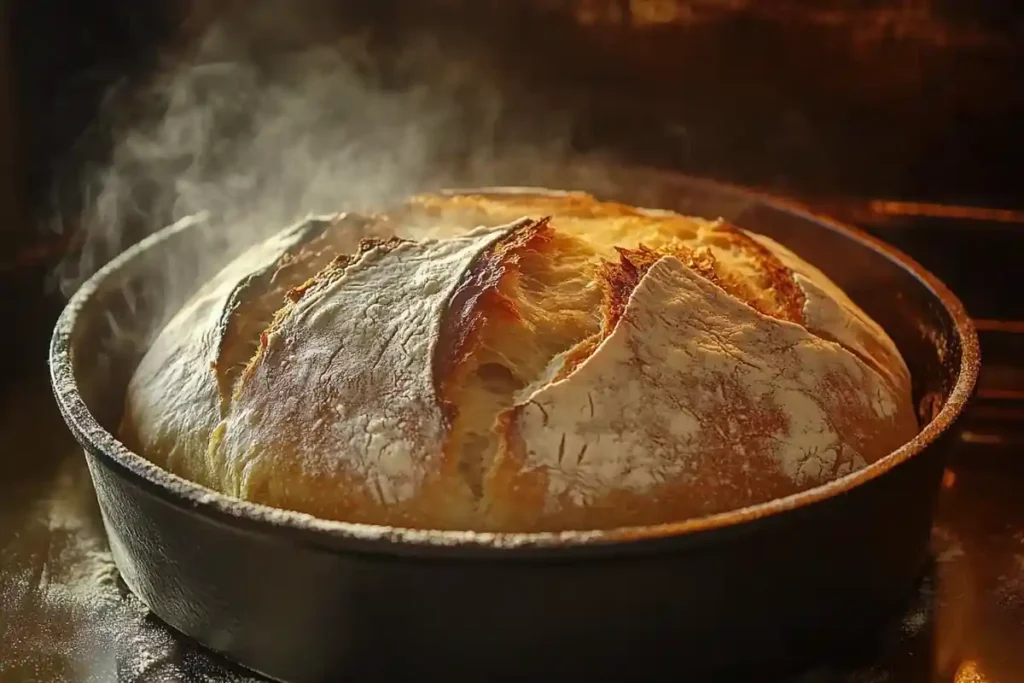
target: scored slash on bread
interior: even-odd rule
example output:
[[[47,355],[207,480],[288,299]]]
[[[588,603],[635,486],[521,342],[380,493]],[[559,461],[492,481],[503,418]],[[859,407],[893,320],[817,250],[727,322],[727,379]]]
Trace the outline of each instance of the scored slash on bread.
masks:
[[[433,365],[439,322],[463,274],[480,254],[513,228],[499,228],[445,240],[373,242],[345,265],[321,272],[296,300],[288,302],[262,337],[260,348],[236,387],[231,410],[214,435],[208,454],[223,468],[223,484],[230,492],[284,506],[297,490],[308,502],[306,511],[323,516],[361,521],[415,519],[434,509],[454,515],[467,498],[454,467],[441,452],[446,422],[435,389]]]
[[[915,428],[910,410],[902,410],[887,384],[843,348],[814,336],[798,325],[769,320],[672,257],[658,259],[642,276],[614,329],[566,381],[545,386],[502,418],[504,436],[486,492],[498,527],[542,529],[620,526],[689,518],[779,497],[854,471],[868,463],[862,454],[884,455],[902,444]]]
[[[824,275],[779,244],[728,224],[598,201],[586,194],[529,192],[420,195],[382,216],[343,216],[257,248],[231,265],[169,324],[141,364],[130,384],[122,433],[126,443],[165,468],[229,495],[331,519],[409,527],[525,531],[615,527],[670,521],[733,509],[802,491],[858,469],[899,447],[916,433],[908,370],[888,336]],[[199,360],[212,358],[213,376],[195,372]],[[190,372],[197,376],[179,387],[172,380]]]

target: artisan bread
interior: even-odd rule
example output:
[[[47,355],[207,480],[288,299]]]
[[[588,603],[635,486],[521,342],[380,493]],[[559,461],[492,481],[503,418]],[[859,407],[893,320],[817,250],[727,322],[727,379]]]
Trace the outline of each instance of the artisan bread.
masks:
[[[740,508],[814,487],[873,463],[913,437],[917,430],[908,369],[889,336],[823,274],[782,245],[727,223],[603,202],[583,193],[520,190],[419,195],[380,215],[343,215],[306,221],[245,252],[202,288],[165,327],[142,360],[128,387],[121,437],[129,447],[176,474],[231,496],[328,519],[417,528],[505,531],[600,529],[668,522]]]

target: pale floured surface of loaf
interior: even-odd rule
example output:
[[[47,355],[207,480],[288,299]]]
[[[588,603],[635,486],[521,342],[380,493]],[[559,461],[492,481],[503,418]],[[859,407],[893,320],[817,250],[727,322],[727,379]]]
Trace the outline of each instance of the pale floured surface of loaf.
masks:
[[[251,248],[226,266],[173,316],[140,362],[127,388],[126,409],[119,434],[128,446],[144,454],[158,465],[205,485],[215,485],[196,453],[205,451],[209,436],[220,417],[220,398],[215,376],[222,340],[222,322],[232,309],[232,300],[248,278],[273,267],[289,251],[323,226],[315,222],[302,222]]]
[[[398,240],[368,245],[356,258],[320,275],[264,334],[261,349],[238,383],[228,416],[218,427],[208,453],[209,467],[226,491],[237,496],[329,517],[390,524],[428,521],[440,527],[453,524],[448,519],[430,519],[433,510],[461,519],[468,496],[460,479],[448,472],[459,465],[443,457],[445,421],[435,389],[434,358],[443,311],[475,258],[509,230],[500,228],[442,241],[411,242]]]
[[[891,339],[822,273],[774,241],[723,222],[599,201],[582,193],[519,191],[416,196],[386,215],[337,219],[288,242],[287,232],[231,265],[166,328],[138,370],[129,392],[123,433],[142,435],[128,444],[174,472],[236,497],[332,519],[413,527],[524,531],[611,527],[668,521],[734,509],[810,488],[876,461],[916,434],[908,371]]]
[[[540,389],[505,417],[505,439],[485,487],[496,528],[560,529],[587,525],[613,526],[681,519],[741,507],[762,496],[783,497],[818,482],[847,474],[867,464],[862,454],[895,449],[916,429],[913,415],[892,388],[848,351],[789,322],[766,318],[669,256],[654,263],[636,286],[617,326],[589,358],[564,379]]]

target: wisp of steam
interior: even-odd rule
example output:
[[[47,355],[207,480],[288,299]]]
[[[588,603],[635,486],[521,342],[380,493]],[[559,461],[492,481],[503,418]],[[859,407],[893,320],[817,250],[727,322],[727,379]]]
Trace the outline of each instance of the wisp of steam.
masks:
[[[224,244],[246,245],[311,213],[331,213],[351,208],[372,208],[412,191],[453,184],[487,183],[499,177],[530,183],[529,169],[567,155],[571,118],[532,99],[528,121],[516,116],[519,135],[501,139],[512,103],[530,96],[526,87],[503,75],[469,46],[457,48],[424,34],[375,55],[370,37],[351,33],[325,41],[323,14],[280,14],[303,3],[248,3],[242,13],[214,24],[195,40],[169,50],[160,68],[141,86],[121,86],[111,94],[92,134],[110,141],[108,156],[77,161],[78,172],[55,191],[60,207],[53,228],[73,234],[73,246],[56,274],[60,288],[67,297],[103,265],[133,243],[185,217],[205,211],[220,234],[216,246],[196,240],[190,259],[222,259]],[[67,583],[68,601],[95,627],[62,640],[60,666],[87,668],[75,674],[83,680],[106,680],[127,666],[134,680],[158,672],[176,654],[168,634],[147,624],[142,606],[130,600],[121,609],[110,554],[91,536],[79,543],[91,560],[81,577]],[[195,272],[194,264],[161,263],[170,272]],[[104,367],[110,361],[102,352],[90,362]],[[168,300],[181,299],[183,292],[165,292]],[[204,680],[242,680],[213,674]],[[179,282],[165,273],[163,282]],[[182,288],[196,285],[181,279]]]
[[[74,180],[77,201],[69,218],[66,201],[56,229],[74,232],[74,247],[59,269],[59,285],[68,296],[92,273],[132,243],[186,216],[208,211],[223,242],[246,245],[309,214],[375,207],[413,191],[455,184],[485,184],[499,177],[528,184],[531,165],[554,162],[568,154],[572,118],[530,93],[530,88],[499,69],[476,48],[421,33],[377,51],[369,34],[324,28],[330,18],[299,3],[251,3],[216,22],[194,40],[167,52],[158,71],[141,87],[121,88],[109,97],[97,127],[110,141],[109,157],[89,167]],[[207,258],[214,249],[197,242],[195,258]],[[514,114],[509,104],[532,100]],[[511,120],[517,136],[504,134]]]

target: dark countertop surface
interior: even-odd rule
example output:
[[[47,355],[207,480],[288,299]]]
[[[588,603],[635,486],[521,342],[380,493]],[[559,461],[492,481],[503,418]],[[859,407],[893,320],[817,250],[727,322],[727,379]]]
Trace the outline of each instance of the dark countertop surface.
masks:
[[[231,668],[161,625],[120,583],[104,537],[85,463],[51,399],[44,367],[32,367],[35,371],[7,386],[0,412],[0,679],[5,683],[42,683],[196,681],[235,683],[258,680]],[[982,437],[970,431],[947,472],[934,534],[933,564],[910,608],[879,634],[879,644],[866,646],[863,660],[818,668],[797,679],[801,683],[1004,683],[1024,680],[1024,508],[1020,501],[1024,456],[1012,437]]]

